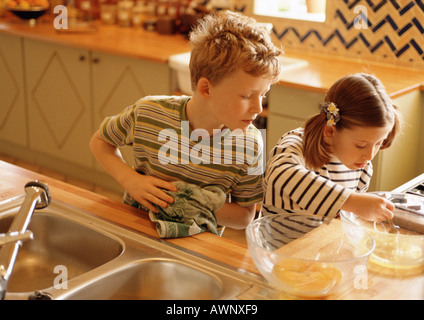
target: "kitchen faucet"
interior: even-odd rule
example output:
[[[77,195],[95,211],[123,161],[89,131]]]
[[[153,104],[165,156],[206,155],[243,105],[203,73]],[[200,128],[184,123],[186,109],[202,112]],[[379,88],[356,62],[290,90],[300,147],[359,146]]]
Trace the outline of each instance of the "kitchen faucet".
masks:
[[[50,204],[51,200],[50,192],[47,183],[36,180],[27,183],[25,186],[25,197],[21,206],[6,234],[0,236],[0,299],[3,300],[5,296],[7,287],[17,256],[20,246],[24,240],[32,239],[32,232],[26,230],[29,224],[33,213],[36,208],[41,209],[46,207]]]

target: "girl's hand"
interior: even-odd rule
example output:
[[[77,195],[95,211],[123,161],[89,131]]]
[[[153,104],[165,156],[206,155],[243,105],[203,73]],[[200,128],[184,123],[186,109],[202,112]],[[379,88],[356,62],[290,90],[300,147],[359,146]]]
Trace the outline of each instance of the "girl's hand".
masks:
[[[385,221],[393,218],[394,215],[393,212],[395,208],[394,204],[388,200],[382,197],[373,194],[367,193],[359,193],[353,192],[349,197],[344,204],[341,209],[352,212],[364,219],[370,221]]]
[[[131,196],[134,199],[147,208],[157,213],[158,211],[155,205],[157,205],[163,208],[167,207],[168,204],[174,202],[173,198],[162,190],[163,189],[171,191],[177,191],[177,189],[174,185],[169,182],[150,176],[143,175],[136,172],[131,177],[131,179],[126,180],[124,187]]]

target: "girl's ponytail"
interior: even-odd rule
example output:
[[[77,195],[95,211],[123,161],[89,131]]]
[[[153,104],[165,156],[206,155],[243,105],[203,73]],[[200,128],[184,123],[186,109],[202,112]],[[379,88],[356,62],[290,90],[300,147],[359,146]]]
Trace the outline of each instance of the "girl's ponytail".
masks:
[[[321,113],[317,115],[312,117],[305,123],[304,136],[304,149],[303,149],[305,161],[306,166],[314,170],[318,170],[325,164],[329,162],[330,148],[324,140],[324,130],[327,124],[327,120],[325,114]]]

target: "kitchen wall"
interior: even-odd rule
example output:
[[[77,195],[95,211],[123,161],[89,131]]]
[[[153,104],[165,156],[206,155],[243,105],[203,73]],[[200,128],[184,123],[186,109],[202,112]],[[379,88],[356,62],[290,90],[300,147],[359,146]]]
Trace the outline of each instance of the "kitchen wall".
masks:
[[[297,52],[332,55],[354,59],[380,62],[424,69],[424,0],[327,0],[326,19],[325,23],[254,16],[259,21],[273,22],[273,37],[276,42],[281,44],[286,53]],[[243,12],[248,15],[253,16],[253,10],[254,0],[232,0],[234,10]],[[354,20],[361,15],[367,20],[359,20],[355,27]]]

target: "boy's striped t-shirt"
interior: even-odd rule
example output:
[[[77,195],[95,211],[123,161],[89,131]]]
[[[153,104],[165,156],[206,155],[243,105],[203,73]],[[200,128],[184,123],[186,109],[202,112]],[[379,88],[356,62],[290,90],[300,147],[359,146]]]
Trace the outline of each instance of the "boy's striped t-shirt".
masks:
[[[186,117],[186,106],[191,97],[183,96],[152,96],[141,99],[133,105],[126,108],[119,114],[106,118],[100,126],[100,135],[107,142],[117,147],[132,146],[134,162],[134,169],[141,174],[149,175],[169,181],[179,180],[203,187],[209,185],[216,185],[221,187],[225,193],[231,196],[231,201],[243,206],[250,205],[261,201],[263,197],[262,181],[263,175],[263,143],[260,131],[253,126],[249,127],[245,133],[236,130],[232,132],[228,129],[217,130],[213,137],[202,138],[206,131],[202,130],[191,130]],[[124,202],[136,206],[140,205],[126,193],[124,197]]]
[[[317,172],[307,168],[303,154],[303,128],[299,128],[283,135],[276,146],[271,151],[264,180],[264,198],[262,209],[263,215],[279,213],[306,213],[332,217],[337,216],[340,208],[352,192],[365,192],[368,188],[372,173],[372,165],[370,161],[364,169],[352,170],[343,165],[338,159],[334,158]]]

